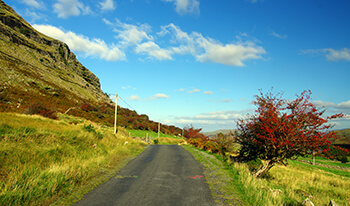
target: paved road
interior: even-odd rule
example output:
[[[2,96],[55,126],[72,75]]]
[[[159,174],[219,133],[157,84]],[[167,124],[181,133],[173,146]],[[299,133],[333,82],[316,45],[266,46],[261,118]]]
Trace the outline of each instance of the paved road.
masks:
[[[181,147],[177,145],[151,145],[142,153],[125,167],[115,176],[105,183],[92,190],[73,206],[87,206],[92,205],[111,206],[115,205],[142,206],[150,205],[155,206],[178,205],[204,206],[209,205],[215,205],[208,186],[205,182],[202,166],[193,158],[191,154]]]

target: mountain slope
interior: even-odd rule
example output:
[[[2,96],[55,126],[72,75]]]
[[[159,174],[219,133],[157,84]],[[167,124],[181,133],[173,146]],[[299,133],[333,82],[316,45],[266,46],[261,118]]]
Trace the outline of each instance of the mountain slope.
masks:
[[[112,103],[107,95],[103,93],[100,87],[99,79],[79,62],[66,44],[62,42],[44,35],[37,31],[10,7],[0,0],[0,81],[1,85],[0,90],[0,103],[3,109],[8,111],[19,110],[33,101],[42,101],[43,97],[58,98],[66,108],[75,105],[67,103],[71,100],[81,102],[86,101]]]
[[[42,109],[36,105],[42,106],[46,109],[39,112],[54,111],[63,113],[68,112],[72,115],[81,117],[110,126],[114,124],[114,104],[109,98],[101,89],[99,79],[79,62],[66,44],[45,35],[37,31],[10,7],[0,0],[0,112],[13,112],[22,113],[36,107]],[[135,112],[125,108],[118,108],[118,125],[130,129],[158,131],[158,123],[150,120],[147,115],[140,115]],[[181,134],[181,129],[174,126],[162,125],[160,132],[170,134]]]
[[[350,147],[350,128],[346,129],[333,131],[336,133],[337,137],[337,139],[333,140],[332,143],[335,144],[349,145]]]

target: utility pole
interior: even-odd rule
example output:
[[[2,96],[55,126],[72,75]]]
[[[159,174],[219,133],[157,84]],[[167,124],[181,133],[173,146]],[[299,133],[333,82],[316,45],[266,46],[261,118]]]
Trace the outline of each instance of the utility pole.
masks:
[[[158,139],[160,135],[160,121],[158,124]]]
[[[118,98],[118,94],[116,94],[115,109],[115,113],[114,128],[114,134],[116,134],[116,131],[117,127],[116,129],[117,123],[117,105],[118,107],[117,102]]]

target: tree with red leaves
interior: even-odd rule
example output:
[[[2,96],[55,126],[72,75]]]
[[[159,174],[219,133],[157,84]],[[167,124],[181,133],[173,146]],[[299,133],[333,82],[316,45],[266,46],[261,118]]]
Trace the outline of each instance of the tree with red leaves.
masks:
[[[195,129],[192,125],[190,126],[186,126],[184,129],[184,137],[187,139],[196,139],[198,138],[207,140],[209,138],[207,137],[201,133],[200,133],[202,129],[201,128],[197,129]]]
[[[286,159],[291,159],[318,151],[322,148],[331,146],[331,142],[327,139],[336,138],[334,132],[326,131],[333,126],[326,124],[330,119],[342,117],[344,114],[336,114],[329,117],[322,117],[326,109],[317,109],[315,105],[310,102],[311,90],[302,92],[295,100],[284,100],[281,93],[273,94],[272,91],[264,94],[260,90],[260,95],[255,95],[256,99],[253,104],[257,106],[256,114],[250,116],[246,119],[242,119],[238,121],[237,125],[239,132],[237,140],[242,146],[237,160],[245,162],[258,158],[264,161],[263,166],[252,174],[256,177],[263,177],[275,164],[279,162],[287,165]]]

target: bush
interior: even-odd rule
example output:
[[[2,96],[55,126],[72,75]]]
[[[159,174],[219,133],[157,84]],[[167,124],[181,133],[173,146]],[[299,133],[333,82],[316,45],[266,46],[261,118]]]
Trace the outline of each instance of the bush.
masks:
[[[153,140],[154,144],[159,144],[159,140],[157,139],[155,139]]]
[[[41,116],[53,119],[58,119],[58,118],[54,110],[46,108],[45,106],[38,102],[31,104],[30,106],[25,109],[24,113],[27,114],[31,115],[36,114],[41,115]]]
[[[89,125],[85,125],[83,126],[83,130],[87,131],[88,132],[93,133],[96,138],[100,140],[103,139],[104,135],[101,133],[96,131],[94,127],[90,124]]]
[[[337,160],[343,162],[341,163],[345,163],[349,162],[348,158],[345,156],[340,156],[342,157],[337,157]]]
[[[90,123],[89,125],[85,125],[83,126],[83,130],[88,131],[86,132],[91,132],[95,133],[96,132],[94,128]]]
[[[88,103],[83,103],[81,107],[82,110],[86,112],[95,111],[97,111],[97,108],[92,105]]]

